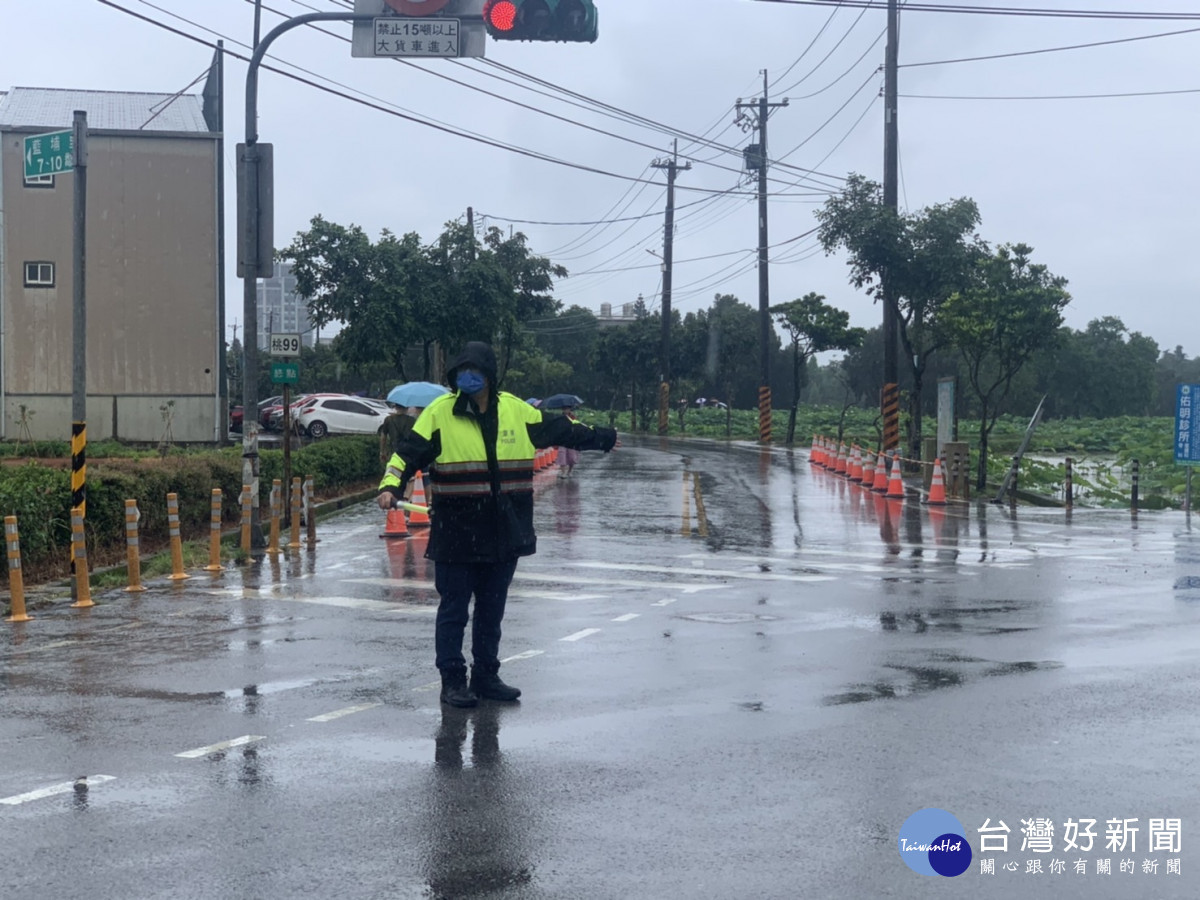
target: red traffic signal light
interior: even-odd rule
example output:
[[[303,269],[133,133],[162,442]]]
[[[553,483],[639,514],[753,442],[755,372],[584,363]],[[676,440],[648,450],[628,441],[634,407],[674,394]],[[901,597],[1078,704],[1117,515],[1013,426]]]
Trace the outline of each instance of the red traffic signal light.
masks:
[[[486,24],[500,32],[510,32],[515,28],[517,15],[517,7],[513,0],[488,0],[484,7],[483,17]]]

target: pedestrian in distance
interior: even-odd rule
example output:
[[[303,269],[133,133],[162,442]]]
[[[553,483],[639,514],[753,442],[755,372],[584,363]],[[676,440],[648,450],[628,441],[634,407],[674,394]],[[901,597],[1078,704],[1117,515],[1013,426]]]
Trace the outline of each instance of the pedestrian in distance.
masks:
[[[558,463],[558,479],[564,479],[572,476],[574,467],[578,464],[581,455],[579,450],[564,446],[559,448]],[[573,407],[565,407],[562,412],[563,416],[573,422],[579,422]]]
[[[389,461],[377,498],[380,508],[387,510],[401,497],[415,471],[428,471],[431,484],[431,527],[426,557],[435,562],[435,585],[440,598],[435,627],[435,662],[442,679],[441,701],[453,707],[474,707],[479,698],[514,702],[522,692],[500,680],[499,643],[508,590],[519,559],[537,551],[533,522],[533,478],[535,449],[556,446],[608,452],[619,445],[615,429],[585,426],[562,416],[549,416],[517,397],[498,389],[496,354],[487,343],[470,342],[451,363],[445,375],[453,390],[430,403]],[[467,621],[472,621],[472,666],[468,683],[463,643]],[[473,616],[468,612],[474,597]]]

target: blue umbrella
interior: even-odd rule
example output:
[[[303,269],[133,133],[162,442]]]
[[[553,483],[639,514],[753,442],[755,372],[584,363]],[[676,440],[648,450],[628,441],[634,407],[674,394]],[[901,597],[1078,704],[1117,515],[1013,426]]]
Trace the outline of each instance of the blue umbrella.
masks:
[[[449,393],[448,387],[428,382],[409,382],[393,388],[386,398],[388,402],[399,406],[424,408],[439,396]]]
[[[547,398],[542,401],[541,408],[548,409],[572,408],[582,406],[585,401],[576,395],[567,393],[560,393]]]
[[[525,403],[526,402],[530,405],[536,408],[539,407],[542,401],[539,398],[531,397],[526,399]]]

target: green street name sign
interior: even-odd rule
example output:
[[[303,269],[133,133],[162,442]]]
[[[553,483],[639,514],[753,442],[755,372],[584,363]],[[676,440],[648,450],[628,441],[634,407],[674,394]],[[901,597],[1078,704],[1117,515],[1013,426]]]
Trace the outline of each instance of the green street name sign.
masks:
[[[58,174],[72,171],[75,165],[73,130],[62,131],[28,136],[24,137],[24,178]]]
[[[295,362],[272,362],[270,366],[270,379],[273,384],[297,384],[299,377],[299,363]]]

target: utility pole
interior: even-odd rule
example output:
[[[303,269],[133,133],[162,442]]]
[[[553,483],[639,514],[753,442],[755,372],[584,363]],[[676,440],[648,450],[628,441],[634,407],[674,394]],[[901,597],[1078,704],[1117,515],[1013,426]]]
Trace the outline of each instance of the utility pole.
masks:
[[[746,151],[747,169],[758,169],[758,204],[759,234],[758,246],[760,367],[759,412],[760,443],[771,443],[770,336],[771,330],[769,291],[767,176],[769,163],[768,158],[767,125],[771,109],[788,106],[787,97],[778,102],[769,102],[767,72],[763,70],[763,96],[757,100],[743,104],[739,98],[736,107],[740,121],[744,109],[754,110],[755,124],[759,133],[758,144],[749,146]]]
[[[885,56],[885,114],[883,195],[885,207],[895,215],[898,211],[898,102],[897,98],[898,62],[898,0],[888,0],[887,32],[888,38]],[[884,380],[881,408],[884,425],[883,447],[886,451],[899,447],[898,322],[896,307],[897,300],[889,273],[883,274],[883,310]]]
[[[662,260],[662,320],[660,362],[660,387],[658,433],[664,437],[668,434],[670,397],[670,338],[673,266],[673,249],[675,198],[675,181],[679,170],[691,170],[691,161],[682,166],[678,165],[678,139],[673,144],[672,158],[668,159],[658,158],[652,164],[652,168],[667,170],[667,201],[664,230],[664,248]]]

